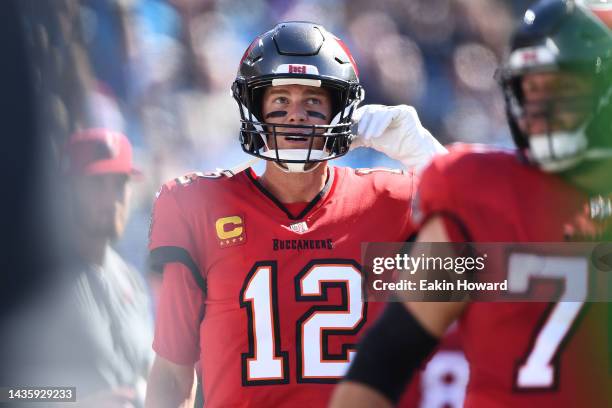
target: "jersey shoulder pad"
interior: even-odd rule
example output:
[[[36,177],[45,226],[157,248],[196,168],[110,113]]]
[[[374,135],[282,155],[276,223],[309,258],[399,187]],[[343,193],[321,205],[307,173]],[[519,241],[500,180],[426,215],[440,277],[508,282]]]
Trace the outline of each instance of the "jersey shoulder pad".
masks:
[[[174,179],[178,185],[188,185],[203,179],[211,179],[209,180],[228,178],[233,176],[234,174],[227,170],[218,169],[214,171],[198,172],[191,172],[181,176]]]
[[[450,145],[448,154],[444,154],[434,157],[428,168],[436,169],[439,174],[452,179],[470,177],[470,175],[480,176],[492,174],[492,168],[496,172],[503,168],[526,167],[518,158],[516,150],[504,149],[492,146],[473,144],[458,144]]]
[[[349,168],[345,170],[351,187],[349,189],[351,195],[367,195],[371,194],[375,196],[380,200],[390,199],[404,202],[411,199],[417,183],[417,178],[413,172],[400,169],[380,168],[361,168],[353,169]]]
[[[486,197],[498,197],[502,193],[501,189],[508,184],[509,177],[526,168],[519,160],[515,152],[482,145],[457,144],[450,147],[448,154],[436,156],[421,175],[416,201],[414,216],[417,223],[427,220],[432,213],[443,213],[461,214],[467,208],[478,207]]]
[[[216,171],[214,172],[191,172],[170,180],[164,183],[156,194],[155,199],[157,205],[162,205],[169,200],[181,204],[181,206],[191,207],[190,202],[198,201],[203,195],[219,188],[224,188],[219,184],[222,180],[226,180],[229,178],[221,172]],[[171,199],[168,197],[174,197]]]
[[[229,170],[218,169],[214,171],[198,172],[190,172],[175,178],[167,182],[162,186],[162,190],[166,190],[176,192],[199,190],[199,188],[214,187],[218,182],[222,182],[233,177],[235,175]],[[209,184],[210,181],[214,184]]]
[[[374,168],[358,168],[354,169],[354,173],[359,176],[366,176],[375,174],[398,175],[402,175],[407,173],[402,169],[395,169],[383,167],[376,167]]]
[[[392,193],[398,189],[404,190],[408,186],[412,186],[417,178],[414,172],[409,170],[387,168],[381,167],[377,167],[375,168],[359,168],[353,170],[355,176],[363,183],[374,186],[375,190],[381,193],[387,190]]]

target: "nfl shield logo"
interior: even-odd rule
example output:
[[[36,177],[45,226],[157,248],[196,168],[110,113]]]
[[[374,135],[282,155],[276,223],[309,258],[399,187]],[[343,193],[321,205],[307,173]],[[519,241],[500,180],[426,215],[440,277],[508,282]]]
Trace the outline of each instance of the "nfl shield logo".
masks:
[[[300,222],[296,223],[290,225],[289,228],[294,232],[300,234],[302,234],[308,231],[308,227],[305,221]]]

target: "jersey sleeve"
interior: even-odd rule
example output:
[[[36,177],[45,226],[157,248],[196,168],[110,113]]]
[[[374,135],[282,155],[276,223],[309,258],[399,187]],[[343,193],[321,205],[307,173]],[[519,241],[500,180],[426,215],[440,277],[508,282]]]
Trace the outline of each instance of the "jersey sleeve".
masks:
[[[204,294],[193,280],[189,269],[179,263],[165,264],[163,271],[163,279],[158,302],[153,345],[154,351],[163,358],[180,365],[191,365],[197,362],[200,354],[199,345],[199,328],[205,312]]]
[[[444,223],[449,238],[454,242],[458,242],[471,241],[471,235],[464,223],[461,213],[461,205],[460,200],[454,190],[455,186],[453,182],[452,155],[437,156],[421,175],[421,179],[417,191],[416,207],[413,211],[413,216],[420,229],[426,222],[435,217],[441,217]]]
[[[415,171],[397,169],[381,168],[361,168],[353,170],[356,175],[368,183],[368,188],[361,193],[360,201],[364,203],[368,202],[368,195],[375,197],[376,204],[372,207],[371,212],[392,219],[391,223],[393,231],[400,231],[401,241],[407,241],[412,239],[416,229],[415,223],[413,222],[412,213],[414,209],[414,198],[416,191],[416,187],[419,182],[419,178]]]
[[[414,198],[416,194],[420,179],[416,172],[412,171],[413,172],[406,172],[401,176],[404,180],[402,188],[405,192],[402,200],[406,203],[403,207],[407,210],[405,219],[402,225],[402,234],[405,238],[406,241],[410,241],[414,239],[417,230],[412,213],[414,205]]]
[[[169,183],[163,186],[157,196],[152,213],[149,234],[149,266],[154,271],[161,272],[165,264],[176,262],[183,264],[191,273],[193,278],[204,292],[206,288],[204,280],[200,272],[200,266],[197,262],[198,256],[191,227],[188,220],[188,215],[183,207],[182,209],[177,199],[177,189],[180,187],[175,184]]]

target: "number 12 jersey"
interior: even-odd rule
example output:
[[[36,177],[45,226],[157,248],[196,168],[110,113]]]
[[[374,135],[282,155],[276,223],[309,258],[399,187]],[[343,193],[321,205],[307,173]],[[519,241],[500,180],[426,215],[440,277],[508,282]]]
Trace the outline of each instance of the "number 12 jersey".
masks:
[[[415,177],[398,171],[378,170],[356,170],[329,166],[327,183],[318,196],[297,214],[293,206],[285,206],[264,189],[251,168],[230,178],[219,174],[193,174],[165,184],[158,195],[153,213],[150,235],[151,260],[155,266],[177,263],[181,266],[166,270],[158,310],[154,348],[159,355],[178,364],[191,364],[200,360],[205,406],[325,406],[335,383],[342,377],[354,355],[358,335],[382,311],[383,303],[364,303],[362,297],[361,242],[404,242],[414,231],[410,216]]]

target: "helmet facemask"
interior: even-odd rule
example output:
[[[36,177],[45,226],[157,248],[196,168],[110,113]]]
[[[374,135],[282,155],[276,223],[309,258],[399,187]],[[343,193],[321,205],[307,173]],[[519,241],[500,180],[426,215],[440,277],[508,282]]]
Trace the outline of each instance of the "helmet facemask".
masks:
[[[551,71],[532,73],[517,77],[506,84],[505,91],[511,117],[526,143],[524,153],[527,159],[546,171],[557,172],[573,167],[587,156],[589,145],[586,131],[597,116],[596,107],[598,95],[592,88],[593,84],[582,76]],[[558,83],[551,88],[532,91],[527,89],[527,96],[524,87],[530,87],[547,77],[545,84]],[[524,85],[522,81],[531,81]]]
[[[343,156],[348,152],[353,137],[352,132],[352,116],[363,97],[362,87],[346,87],[346,89],[331,85],[327,85],[332,101],[332,118],[329,124],[303,124],[269,123],[259,119],[262,115],[262,100],[265,88],[269,86],[274,86],[270,80],[259,84],[242,86],[242,90],[249,96],[240,99],[234,90],[234,97],[240,106],[241,122],[240,139],[243,150],[247,153],[265,160],[273,161],[278,164],[280,169],[287,172],[306,172],[314,170],[318,163]],[[277,149],[279,138],[292,137],[308,139],[309,143],[306,148],[296,149]],[[316,86],[316,82],[307,82],[303,80],[295,83],[299,85]],[[295,84],[287,77],[288,81],[282,81],[281,85]]]

